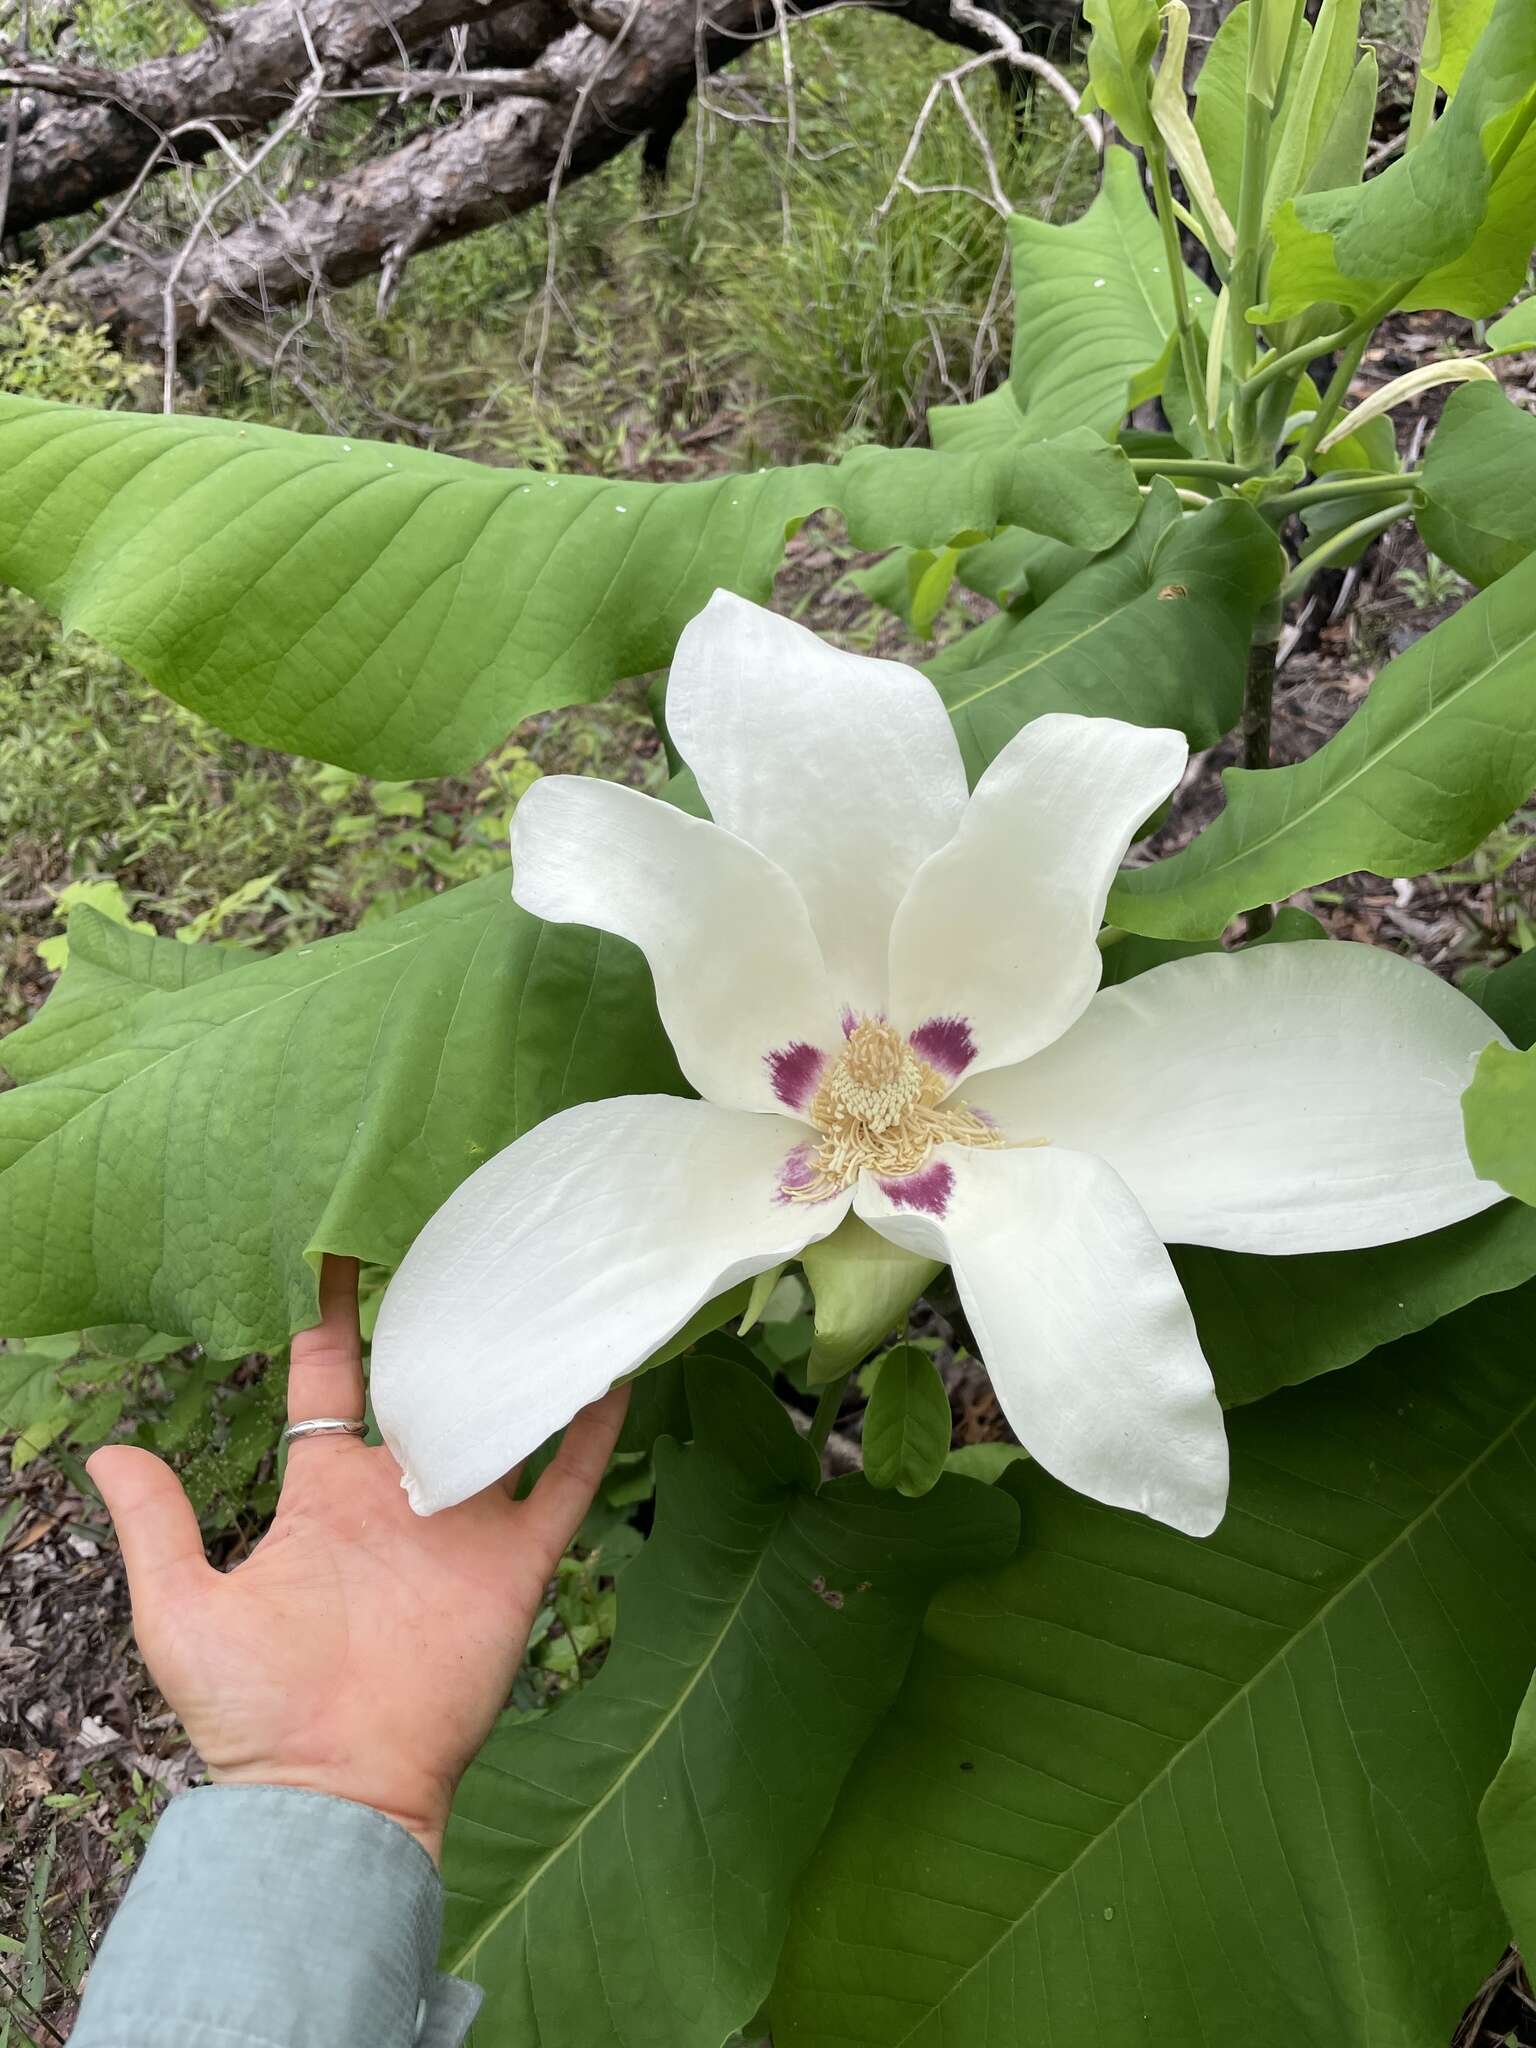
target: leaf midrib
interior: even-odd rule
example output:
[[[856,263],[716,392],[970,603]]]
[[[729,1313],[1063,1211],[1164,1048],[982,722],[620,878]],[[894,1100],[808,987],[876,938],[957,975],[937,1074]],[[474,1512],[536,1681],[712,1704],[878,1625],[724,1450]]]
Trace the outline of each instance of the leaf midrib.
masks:
[[[246,1023],[253,1017],[270,1014],[291,997],[309,995],[351,971],[387,959],[436,935],[419,931],[343,961],[328,973],[295,983],[265,1001],[251,1004],[222,1018],[209,1020],[198,1036],[167,1048],[109,1089],[97,1094],[54,1124],[20,1156],[26,1158],[41,1145],[51,1142],[81,1117],[91,1114],[108,1095],[117,1098],[168,1061],[201,1047],[224,1031]],[[23,1086],[47,1087],[50,1082],[78,1081],[96,1064],[117,1057],[110,1048],[92,1055],[74,1067],[64,1067]],[[178,997],[188,991],[144,988],[145,997]],[[287,960],[287,954],[273,954],[271,960]],[[222,984],[210,978],[209,988]]]
[[[512,1897],[487,1921],[477,1936],[454,1956],[451,1966],[453,1974],[475,1959],[483,1947],[572,1845],[579,1841],[597,1815],[604,1811],[679,1718],[692,1694],[712,1669],[751,1592],[756,1589],[763,1567],[793,1503],[793,1496],[785,1496],[778,1514],[738,1595],[688,1681],[641,1747],[628,1758],[618,1774],[567,1835],[549,1850]]]
[[[1515,1417],[1381,1550],[1369,1559],[1296,1630],[1165,1763],[1114,1816],[988,1945],[950,1986],[890,2048],[905,2048],[994,1954],[1045,1907],[1046,1902],[1113,1833],[1168,1778],[1179,1763],[1206,1742],[1226,1716],[1245,1703],[1264,1680],[1292,1654],[1297,1644],[1322,1625],[1336,1606],[1371,1578],[1402,1545],[1411,1539],[1536,1412],[1536,1397],[1534,1393]]]
[[[1094,620],[1087,626],[1020,664],[1005,675],[998,677],[975,690],[969,695],[945,705],[951,717],[983,699],[997,690],[1010,687],[1038,667],[1075,647],[1112,624],[1123,614],[1145,598],[1150,587],[1150,582],[1132,597]]]
[[[1396,751],[1418,737],[1425,727],[1460,703],[1465,694],[1479,687],[1494,673],[1536,643],[1536,626],[1514,639],[1443,699],[1422,713],[1378,751],[1367,755],[1358,767],[1346,772],[1342,779],[1321,791],[1303,810],[1280,821],[1262,837],[1240,847],[1186,879],[1199,883],[1260,855],[1278,841],[1300,829],[1324,807],[1345,795],[1359,780],[1390,759]],[[1165,876],[1186,856],[1181,855],[1121,878],[1119,885],[1132,896],[1152,898],[1177,892],[1185,878],[1175,874],[1171,882]],[[1141,878],[1165,877],[1161,884],[1137,886]],[[1200,843],[1198,838],[1186,852],[1192,854]],[[1314,760],[1327,757],[1325,749]],[[1232,816],[1230,806],[1221,816]]]

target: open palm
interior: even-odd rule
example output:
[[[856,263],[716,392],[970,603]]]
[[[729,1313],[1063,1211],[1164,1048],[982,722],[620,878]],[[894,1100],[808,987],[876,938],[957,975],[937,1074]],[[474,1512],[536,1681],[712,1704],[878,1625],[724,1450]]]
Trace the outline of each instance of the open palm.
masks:
[[[622,1424],[626,1395],[622,1388],[582,1413],[526,1501],[514,1499],[515,1473],[453,1508],[423,1519],[410,1509],[392,1453],[338,1434],[293,1442],[274,1523],[248,1558],[227,1574],[207,1564],[195,1514],[175,1474],[151,1453],[127,1446],[105,1447],[89,1463],[123,1545],[139,1648],[216,1781],[299,1786],[360,1801],[390,1814],[436,1855],[454,1787],[504,1702],[545,1585],[585,1513]],[[294,1339],[289,1386],[289,1421],[363,1414],[356,1262],[326,1258],[321,1278],[321,1324]]]

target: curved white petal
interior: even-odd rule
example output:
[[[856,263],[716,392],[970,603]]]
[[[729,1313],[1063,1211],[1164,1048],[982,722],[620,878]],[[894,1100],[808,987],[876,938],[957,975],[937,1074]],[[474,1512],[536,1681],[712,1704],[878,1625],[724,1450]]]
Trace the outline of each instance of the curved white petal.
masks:
[[[672,665],[667,696],[667,724],[717,823],[768,854],[792,876],[806,901],[839,1003],[869,1014],[884,1012],[890,921],[916,869],[958,828],[966,801],[966,779],[952,727],[934,686],[910,667],[834,649],[804,627],[726,592],[717,592],[707,608],[683,630]]]
[[[386,1292],[372,1341],[371,1394],[382,1435],[400,1463],[412,1507],[425,1514],[462,1500],[497,1479],[677,1332],[706,1301],[830,1233],[848,1210],[847,1198],[816,1204],[786,1202],[778,1192],[787,1157],[806,1133],[790,1119],[747,1114],[671,1097],[628,1097],[580,1105],[551,1118],[488,1162],[459,1187],[418,1236]]]
[[[562,775],[537,782],[518,804],[512,824],[513,896],[524,908],[548,920],[583,924],[620,935],[642,949],[652,969],[660,1015],[688,1081],[707,1099],[734,1108],[775,1111],[802,1106],[803,1087],[786,1094],[783,1078],[790,1055],[841,1044],[837,1009],[803,902],[788,876],[754,848],[717,826],[629,788],[591,778]]]
[[[924,1210],[903,1206],[900,1183],[860,1183],[855,1210],[883,1236],[911,1251],[947,1260],[1001,1407],[1021,1442],[1057,1479],[1097,1500],[1148,1514],[1192,1535],[1209,1534],[1225,1510],[1229,1462],[1222,1414],[1189,1308],[1163,1245],[1125,1183],[1099,1159],[1055,1148],[997,1151],[942,1147],[921,1178],[947,1168]]]
[[[891,940],[891,1016],[908,1032],[943,1019],[966,1029],[948,1033],[975,1072],[1023,1059],[1055,1040],[1082,1012],[1100,983],[1101,959],[1096,940],[1110,883],[1134,835],[1183,774],[1188,745],[1177,731],[1054,712],[1037,718],[1014,737],[982,774],[957,835],[921,867],[896,915]]]
[[[1109,1160],[1134,1191],[1163,1240],[1282,1255],[1352,1249],[1413,1237],[1481,1211],[1503,1197],[1500,1188],[1476,1177],[1465,1148],[1460,1101],[1480,1049],[1503,1035],[1475,1005],[1424,968],[1378,948],[1333,942],[1279,944],[1176,960],[1099,994],[1073,1030],[1034,1060],[965,1085],[965,1099],[997,1120],[1011,1138],[1041,1137]]]

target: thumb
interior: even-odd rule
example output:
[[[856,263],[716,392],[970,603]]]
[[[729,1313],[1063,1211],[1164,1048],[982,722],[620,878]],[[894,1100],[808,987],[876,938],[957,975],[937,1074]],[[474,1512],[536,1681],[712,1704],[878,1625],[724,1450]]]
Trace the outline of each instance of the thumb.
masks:
[[[160,1590],[172,1579],[208,1570],[197,1516],[176,1474],[155,1455],[130,1445],[102,1447],[87,1462],[87,1471],[103,1497],[115,1529],[127,1569],[130,1593],[137,1604]]]

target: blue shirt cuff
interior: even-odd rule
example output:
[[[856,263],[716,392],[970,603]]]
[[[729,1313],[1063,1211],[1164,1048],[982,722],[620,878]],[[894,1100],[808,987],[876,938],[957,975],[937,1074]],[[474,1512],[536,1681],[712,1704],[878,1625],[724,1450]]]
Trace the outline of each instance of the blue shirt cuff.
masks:
[[[89,1974],[72,2048],[334,2048],[337,2041],[367,2041],[371,2048],[459,2048],[483,1994],[477,1988],[435,1972],[442,1918],[443,1888],[431,1859],[412,1836],[372,1807],[283,1786],[210,1786],[179,1796],[161,1819]]]

